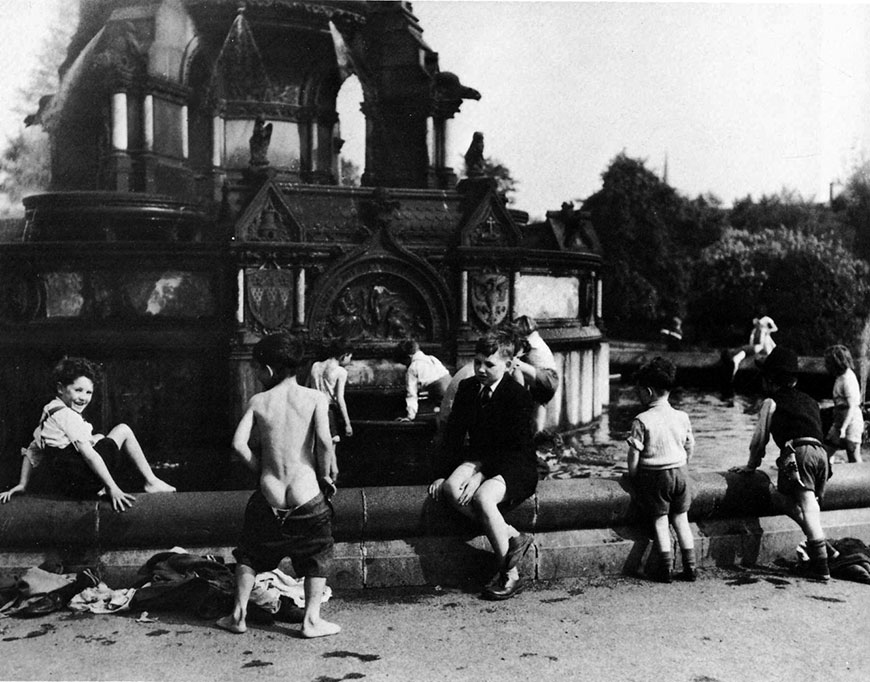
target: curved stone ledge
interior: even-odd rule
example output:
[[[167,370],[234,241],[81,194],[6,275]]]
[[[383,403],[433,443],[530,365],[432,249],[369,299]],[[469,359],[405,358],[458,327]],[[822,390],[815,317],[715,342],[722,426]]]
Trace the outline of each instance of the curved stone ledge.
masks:
[[[72,501],[23,496],[0,508],[0,545],[4,550],[57,548],[130,549],[178,545],[190,547],[234,546],[241,535],[243,513],[250,491],[139,494],[133,508],[119,515],[107,503]],[[479,535],[479,529],[459,515],[428,499],[425,486],[340,489],[335,501],[335,539],[345,543],[416,538]],[[541,481],[536,495],[508,514],[508,521],[526,531],[541,533],[610,528],[629,525],[634,521],[629,492],[622,481],[607,479]],[[783,513],[771,495],[772,483],[764,472],[748,476],[726,473],[692,474],[694,497],[689,519],[698,524],[732,518],[775,516]],[[834,510],[870,507],[870,463],[838,466],[826,492],[822,510]]]

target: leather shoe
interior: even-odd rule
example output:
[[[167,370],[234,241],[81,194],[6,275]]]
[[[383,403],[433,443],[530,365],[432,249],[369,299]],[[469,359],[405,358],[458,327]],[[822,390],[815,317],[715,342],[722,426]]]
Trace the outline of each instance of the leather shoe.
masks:
[[[518,564],[534,542],[534,538],[531,534],[521,533],[519,535],[509,540],[508,551],[505,560],[505,570],[507,571],[513,568]]]
[[[483,597],[490,600],[505,600],[510,598],[523,589],[524,585],[521,577],[511,578],[506,572],[502,572],[483,590]]]

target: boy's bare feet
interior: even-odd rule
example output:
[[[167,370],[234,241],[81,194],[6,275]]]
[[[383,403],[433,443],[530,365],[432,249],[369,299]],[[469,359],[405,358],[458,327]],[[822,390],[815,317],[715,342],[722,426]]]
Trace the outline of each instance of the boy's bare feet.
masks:
[[[231,614],[226,616],[222,617],[216,621],[216,625],[221,628],[235,634],[244,634],[247,630],[246,624],[237,622]]]
[[[335,635],[341,631],[341,627],[338,625],[322,619],[321,619],[314,624],[303,624],[301,631],[302,637],[307,638],[314,638]]]
[[[177,492],[175,487],[156,477],[153,481],[144,483],[144,491],[147,493]]]

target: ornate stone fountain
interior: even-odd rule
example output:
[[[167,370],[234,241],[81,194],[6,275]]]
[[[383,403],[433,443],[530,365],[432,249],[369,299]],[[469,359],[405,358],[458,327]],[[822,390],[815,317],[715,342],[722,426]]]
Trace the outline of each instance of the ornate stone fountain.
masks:
[[[471,150],[467,177],[459,182],[447,159],[449,125],[464,101],[481,95],[439,68],[438,55],[427,46],[409,3],[206,0],[82,0],[80,24],[62,69],[62,88],[38,113],[52,137],[51,191],[25,199],[26,218],[21,241],[0,244],[0,374],[7,389],[0,407],[3,476],[10,479],[48,393],[50,368],[61,354],[83,354],[102,363],[106,374],[90,417],[97,423],[130,422],[164,475],[188,489],[230,488],[250,483],[232,467],[228,441],[242,406],[255,389],[249,351],[263,333],[285,328],[305,336],[315,354],[330,336],[349,336],[355,347],[348,398],[356,435],[339,450],[346,485],[405,484],[429,480],[433,417],[401,425],[403,367],[393,360],[397,340],[412,335],[454,369],[469,361],[476,336],[521,314],[533,315],[560,363],[562,383],[540,424],[555,428],[593,421],[607,401],[607,346],[598,325],[601,312],[598,246],[588,221],[568,204],[539,224],[528,224],[528,214],[509,208]],[[361,79],[366,130],[366,159],[361,188],[338,186],[342,142],[335,99],[350,69]]]

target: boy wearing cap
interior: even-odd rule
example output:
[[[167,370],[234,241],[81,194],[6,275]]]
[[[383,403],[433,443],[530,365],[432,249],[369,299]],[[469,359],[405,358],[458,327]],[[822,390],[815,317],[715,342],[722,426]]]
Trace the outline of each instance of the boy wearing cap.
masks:
[[[827,453],[822,443],[823,437],[819,407],[814,399],[796,388],[798,367],[798,356],[788,348],[776,346],[761,366],[763,391],[768,396],[762,404],[757,425],[750,444],[750,457],[746,466],[732,469],[736,473],[753,473],[759,466],[765,454],[766,445],[771,437],[780,449],[780,455],[776,461],[778,471],[777,490],[788,499],[787,514],[796,521],[806,535],[810,577],[827,581],[830,577],[824,531],[822,527],[819,501],[823,496],[829,473]]]
[[[652,521],[657,558],[648,577],[661,582],[671,582],[672,546],[669,525],[673,525],[682,554],[683,570],[679,577],[688,581],[695,581],[695,560],[694,538],[687,518],[692,496],[686,467],[694,448],[694,438],[688,414],[672,407],[667,399],[675,383],[676,369],[672,362],[662,357],[655,357],[639,369],[636,376],[636,386],[639,399],[646,409],[634,419],[628,440],[629,450],[627,461],[628,474],[633,486],[637,505],[646,518]]]

